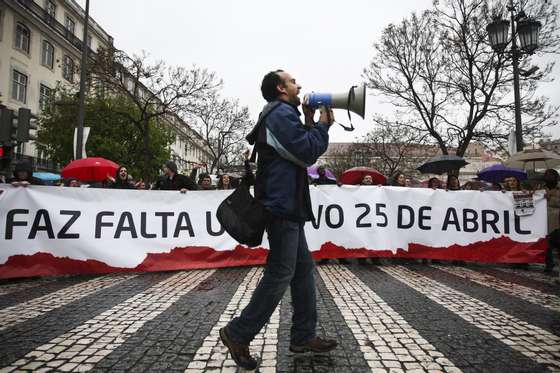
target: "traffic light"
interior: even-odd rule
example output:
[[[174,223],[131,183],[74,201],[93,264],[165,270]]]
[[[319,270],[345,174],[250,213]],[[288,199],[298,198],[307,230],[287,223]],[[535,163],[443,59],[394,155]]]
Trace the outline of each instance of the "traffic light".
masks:
[[[0,147],[0,159],[11,159],[13,156],[13,146],[3,145],[1,146]]]
[[[15,120],[13,111],[6,108],[0,108],[0,143],[7,145],[11,145],[17,141],[17,131],[18,125]]]
[[[29,131],[37,129],[36,121],[36,117],[32,114],[30,109],[25,108],[21,108],[18,110],[17,127],[17,142],[27,142],[31,140],[35,140],[36,136],[32,135]]]

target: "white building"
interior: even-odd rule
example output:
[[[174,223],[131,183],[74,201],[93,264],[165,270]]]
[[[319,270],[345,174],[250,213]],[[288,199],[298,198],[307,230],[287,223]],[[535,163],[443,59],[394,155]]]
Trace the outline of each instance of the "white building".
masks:
[[[82,46],[84,10],[73,0],[0,0],[0,103],[8,108],[16,111],[22,107],[29,108],[34,115],[38,114],[54,88],[60,85],[77,87],[79,80],[79,68]],[[209,159],[209,155],[204,149],[196,134],[187,133],[179,128],[189,126],[179,126],[169,123],[178,136],[171,146],[172,157],[181,164],[196,163],[204,163]],[[100,47],[107,47],[113,44],[113,38],[98,24],[90,17],[89,36],[86,44],[93,53]],[[18,153],[33,158],[35,165],[40,168],[48,168],[52,167],[31,142],[18,146]]]

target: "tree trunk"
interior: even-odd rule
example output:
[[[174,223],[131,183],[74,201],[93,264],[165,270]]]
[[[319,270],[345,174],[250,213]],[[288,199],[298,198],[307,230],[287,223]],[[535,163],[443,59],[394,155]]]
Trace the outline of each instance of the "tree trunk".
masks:
[[[151,156],[150,145],[150,132],[149,121],[145,120],[143,123],[143,147],[144,147],[142,167],[142,176],[143,180],[147,183],[153,181],[151,180],[150,167]]]

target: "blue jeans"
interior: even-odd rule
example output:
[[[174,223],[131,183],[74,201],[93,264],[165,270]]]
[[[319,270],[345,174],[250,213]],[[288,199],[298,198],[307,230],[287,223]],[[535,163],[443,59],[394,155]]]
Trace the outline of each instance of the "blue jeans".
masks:
[[[270,248],[264,273],[253,294],[249,303],[239,316],[230,321],[227,326],[227,331],[231,338],[238,343],[249,345],[254,338],[268,321],[281,300],[286,290],[290,285],[293,311],[291,334],[291,344],[300,345],[314,338],[317,320],[316,299],[314,276],[314,262],[308,248],[303,227],[305,223],[299,223],[276,217],[273,217],[267,230]]]

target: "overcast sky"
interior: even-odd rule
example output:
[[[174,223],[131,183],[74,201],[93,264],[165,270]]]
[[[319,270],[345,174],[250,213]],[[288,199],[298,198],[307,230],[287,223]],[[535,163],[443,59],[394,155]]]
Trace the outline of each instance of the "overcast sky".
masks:
[[[308,0],[273,2],[262,0],[235,1],[231,0],[158,0],[90,0],[90,15],[115,39],[115,46],[131,54],[145,51],[153,57],[174,65],[206,67],[224,80],[223,96],[239,99],[240,104],[248,106],[255,120],[264,103],[259,88],[262,77],[270,70],[281,68],[291,73],[302,86],[302,94],[311,91],[343,92],[362,81],[361,73],[373,56],[372,44],[380,38],[382,29],[390,23],[397,23],[414,11],[421,11],[431,6],[432,0],[402,0],[384,1],[362,0]],[[357,130],[349,133],[337,126],[331,130],[331,141],[350,141],[367,133],[371,126],[356,115],[352,117]],[[553,102],[560,105],[560,66],[555,66],[556,82],[543,84],[539,92],[553,98]],[[366,114],[368,119],[377,111],[389,115],[393,109],[388,105],[382,105],[376,97],[368,96]],[[337,110],[334,115],[344,124],[347,120],[346,112]],[[560,129],[554,129],[555,137],[560,136]],[[81,5],[85,6],[85,0],[78,0]]]

